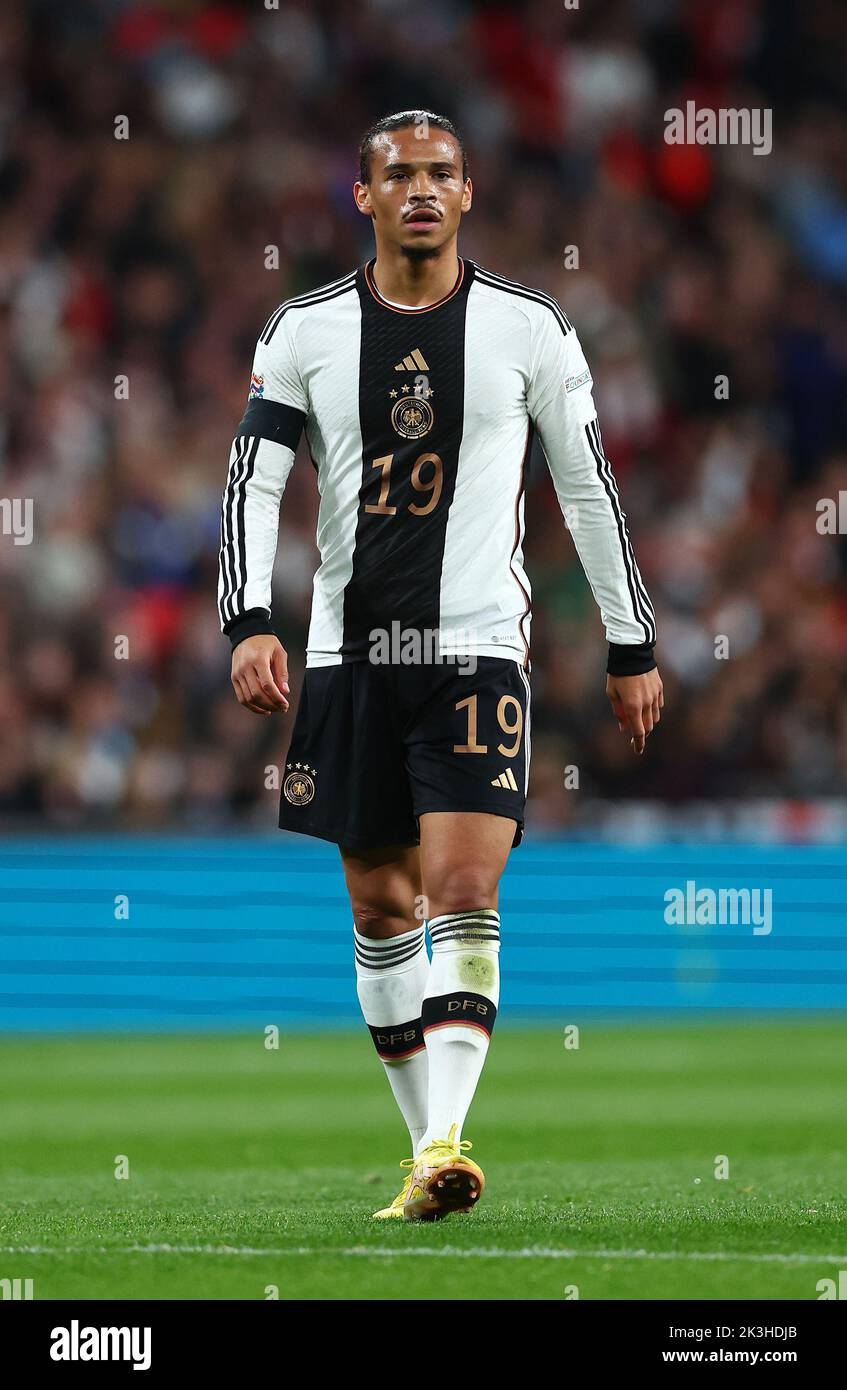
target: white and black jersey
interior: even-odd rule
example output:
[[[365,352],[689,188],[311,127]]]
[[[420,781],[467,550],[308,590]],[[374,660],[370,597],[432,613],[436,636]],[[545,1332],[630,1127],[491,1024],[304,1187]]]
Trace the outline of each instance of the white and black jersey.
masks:
[[[367,659],[374,630],[435,630],[443,654],[469,649],[529,665],[530,587],[523,565],[525,471],[534,430],[538,433],[564,515],[605,624],[612,672],[629,675],[654,666],[655,615],[634,557],[612,469],[604,451],[593,401],[591,376],[576,334],[557,301],[462,258],[457,283],[445,299],[424,308],[405,308],[383,299],[372,278],[373,261],[332,284],[288,300],[271,315],[258,341],[247,408],[235,436],[223,501],[219,593],[220,624],[234,644],[254,633],[270,632],[271,583],[282,495],[304,427],[321,494],[317,538],[321,561],[315,577],[306,667],[326,666]]]

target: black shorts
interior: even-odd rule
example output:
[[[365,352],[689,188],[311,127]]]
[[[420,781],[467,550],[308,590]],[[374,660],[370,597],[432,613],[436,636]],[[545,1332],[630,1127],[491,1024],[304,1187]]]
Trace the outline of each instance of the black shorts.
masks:
[[[490,812],[516,821],[513,846],[521,842],[529,761],[529,682],[524,670],[511,659],[478,656],[473,674],[454,662],[429,665],[379,665],[362,662],[307,668],[282,782],[279,827],[317,836],[354,849],[420,842],[418,818],[426,812]]]

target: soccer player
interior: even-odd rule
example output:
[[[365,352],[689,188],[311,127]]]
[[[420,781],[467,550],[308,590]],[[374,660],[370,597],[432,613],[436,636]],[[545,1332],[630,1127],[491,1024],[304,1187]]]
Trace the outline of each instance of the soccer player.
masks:
[[[538,433],[562,508],[604,622],[609,646],[606,689],[621,728],[639,756],[660,716],[664,694],[654,658],[655,616],[635,560],[593,403],[591,375],[574,329],[556,300],[457,255],[457,235],[473,194],[463,142],[450,121],[433,113],[408,111],[382,119],[363,136],[354,200],[374,231],[376,257],[333,283],[287,300],[271,314],[258,340],[246,409],[234,440],[223,501],[219,593],[220,624],[232,643],[232,684],[242,706],[262,716],[289,709],[288,658],[269,618],[281,496],[304,428],[320,492],[317,539],[321,560],[315,578],[304,682],[283,777],[279,825],[338,843],[351,902],[358,997],[412,1142],[403,1189],[378,1218],[433,1219],[474,1208],[485,1183],[461,1133],[485,1060],[499,1001],[499,882],[510,851],[522,838],[530,755],[530,586],[523,567],[525,471],[534,432]]]

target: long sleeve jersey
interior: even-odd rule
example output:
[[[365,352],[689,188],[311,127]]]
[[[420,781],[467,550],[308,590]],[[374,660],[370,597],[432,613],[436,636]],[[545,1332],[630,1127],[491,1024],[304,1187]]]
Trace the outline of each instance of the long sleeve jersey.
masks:
[[[529,669],[531,589],[523,564],[525,476],[533,434],[537,431],[563,513],[602,617],[610,648],[609,671],[632,675],[654,667],[655,615],[635,560],[611,465],[605,455],[593,400],[591,374],[573,327],[555,299],[460,258],[457,284],[440,302],[421,308],[406,308],[382,298],[373,279],[373,260],[334,283],[288,300],[271,315],[257,344],[246,410],[233,441],[222,511],[219,599],[220,624],[234,645],[254,633],[271,632],[271,587],[282,495],[304,429],[321,494],[316,538],[319,551],[306,656],[307,667],[367,659],[375,631],[434,631],[444,656],[461,651],[514,659]]]

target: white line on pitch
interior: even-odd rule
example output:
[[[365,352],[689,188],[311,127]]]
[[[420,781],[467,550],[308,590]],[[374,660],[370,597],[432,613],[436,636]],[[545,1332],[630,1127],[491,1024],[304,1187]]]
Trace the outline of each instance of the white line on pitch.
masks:
[[[82,1246],[71,1247],[29,1246],[0,1246],[0,1253],[19,1255],[93,1255],[161,1254],[254,1257],[319,1256],[353,1258],[367,1257],[384,1258],[432,1257],[510,1259],[564,1259],[575,1260],[589,1258],[629,1260],[732,1262],[737,1261],[782,1264],[807,1263],[847,1263],[847,1255],[796,1253],[761,1253],[716,1251],[698,1252],[530,1247],[515,1249],[491,1247],[426,1247],[396,1248],[361,1246],[334,1249],[330,1247],[298,1247],[268,1248],[198,1245],[135,1244],[124,1247]]]

